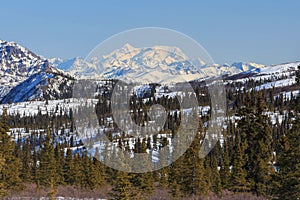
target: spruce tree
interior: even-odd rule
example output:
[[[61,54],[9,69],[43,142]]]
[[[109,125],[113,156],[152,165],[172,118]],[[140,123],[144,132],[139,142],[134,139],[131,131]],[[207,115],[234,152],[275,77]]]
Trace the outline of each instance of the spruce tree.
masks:
[[[225,140],[223,144],[221,160],[220,165],[220,176],[221,182],[223,189],[227,189],[229,188],[231,172],[230,174],[230,161],[228,149],[228,142]]]
[[[219,155],[220,145],[219,140],[217,143],[209,154],[207,158],[209,159],[209,171],[210,169],[209,175],[210,175],[209,179],[210,187],[211,191],[217,194],[220,194],[222,189],[220,175],[218,168],[219,159]]]
[[[251,177],[254,181],[253,189],[256,194],[266,196],[270,193],[270,187],[269,187],[271,179],[272,167],[270,163],[272,156],[272,145],[271,147],[272,140],[271,133],[271,129],[268,123],[268,117],[263,113],[265,108],[261,92],[260,91],[258,98],[256,108],[256,117],[253,125],[255,128],[254,132],[250,134],[254,134],[253,141],[247,141],[250,143],[248,147],[253,154],[250,158],[248,162],[251,167],[249,173]]]
[[[1,175],[0,173],[1,178],[0,181],[3,186],[4,186],[4,190],[17,190],[22,189],[22,183],[20,177],[21,161],[15,156],[14,155],[15,144],[11,137],[8,134],[9,130],[8,121],[7,111],[6,108],[3,108],[3,113],[0,120],[0,152],[2,159],[4,162],[2,166]]]
[[[248,91],[245,101],[245,107],[241,109],[240,114],[242,118],[238,121],[238,125],[239,135],[241,145],[240,146],[241,150],[245,155],[244,166],[247,173],[247,180],[250,184],[252,192],[253,192],[259,195],[267,196],[271,190],[269,187],[271,179],[272,166],[270,164],[272,156],[272,145],[271,129],[269,125],[269,121],[268,117],[264,114],[265,106],[261,92],[250,94]],[[256,102],[251,99],[251,95],[257,98]]]
[[[237,139],[234,153],[233,164],[232,174],[230,184],[230,190],[234,192],[248,192],[250,189],[248,181],[246,180],[247,172],[244,168],[245,165],[244,154],[240,145],[240,141],[238,140]]]
[[[0,174],[1,178],[0,183],[0,198],[6,196],[7,194],[7,192],[4,181],[2,181],[3,171],[5,163],[5,160],[1,152],[0,155]]]
[[[277,190],[277,193],[280,199],[300,199],[300,131],[299,133],[300,127],[300,120],[299,115],[294,122],[291,130],[287,134],[286,136],[282,136],[286,139],[286,145],[283,146],[282,151],[278,155],[278,159],[276,164],[278,168],[279,186]]]
[[[159,174],[158,176],[158,180],[160,184],[160,186],[166,188],[168,185],[168,180],[170,169],[169,165],[168,167],[165,167],[156,172],[153,173],[158,174]],[[160,149],[162,157],[160,159],[161,164],[165,166],[168,164],[168,155],[169,151],[166,149],[167,147]]]
[[[149,197],[152,195],[154,188],[153,190],[154,179],[152,175],[151,168],[151,156],[150,154],[146,154],[146,145],[143,143],[141,143],[142,145],[139,153],[145,153],[143,154],[148,156],[147,157],[143,157],[139,162],[140,162],[138,166],[139,168],[143,168],[146,172],[142,173],[136,173],[132,175],[132,179],[131,181],[136,190],[136,194],[140,196],[140,198],[144,198]]]
[[[94,184],[94,177],[92,177],[91,172],[92,164],[90,160],[90,158],[87,151],[85,151],[82,156],[81,162],[82,176],[81,182],[80,184],[83,188],[90,189],[94,189],[95,185]]]
[[[60,145],[62,144],[57,143],[54,149],[54,154],[56,162],[55,164],[56,166],[57,182],[58,185],[63,185],[65,184],[64,179],[64,172],[63,168],[65,161],[64,151],[62,146]]]
[[[296,72],[296,81],[299,85],[300,81],[300,65],[298,65]]]
[[[74,172],[74,161],[72,153],[72,150],[69,148],[68,147],[66,154],[65,163],[63,168],[64,174],[63,172],[64,176],[64,182],[68,185],[74,185],[75,180],[74,175],[75,175]]]
[[[135,198],[136,196],[135,192],[134,194],[133,186],[130,180],[132,178],[130,174],[126,172],[118,171],[116,173],[116,183],[112,190],[111,195],[114,198],[112,199],[121,200],[130,200]]]
[[[104,164],[95,158],[92,158],[93,168],[93,169],[92,173],[95,178],[95,182],[96,188],[100,188],[99,187],[104,185],[105,183],[106,176],[105,172],[105,168]]]
[[[178,159],[170,165],[169,183],[170,192],[173,198],[177,199],[182,197],[181,186],[181,167],[183,162],[182,161],[182,157],[181,157]]]
[[[21,156],[22,167],[21,170],[21,177],[24,182],[31,182],[32,180],[32,160],[31,149],[31,145],[29,139],[26,139],[25,143],[23,144]]]
[[[190,191],[185,191],[185,194],[188,194],[194,196],[202,195],[206,195],[208,193],[209,189],[207,171],[204,166],[204,158],[199,158],[200,146],[200,136],[198,133],[189,149],[185,152],[185,159],[182,171],[183,176],[183,183],[182,187]],[[186,176],[185,171],[189,171],[190,176]]]
[[[45,141],[41,150],[40,163],[39,162],[38,175],[38,180],[41,186],[42,186],[46,188],[50,188],[50,190],[49,194],[51,198],[55,195],[58,180],[58,176],[57,172],[56,163],[54,152],[54,145],[52,140],[51,142],[51,137],[50,132],[48,129]]]
[[[114,178],[115,180],[113,182],[114,185],[111,193],[110,194],[113,198],[114,199],[126,200],[133,199],[138,199],[137,196],[139,196],[139,191],[135,189],[133,182],[132,184],[133,174],[127,172],[115,170],[113,168],[112,170],[114,174]],[[120,162],[117,164],[121,165],[122,169],[129,171],[130,169],[128,163],[124,163],[124,156],[122,151],[120,151],[119,158]]]
[[[73,164],[74,162],[73,174],[72,172],[73,176],[72,178],[74,179],[74,185],[78,186],[82,186],[82,184],[81,184],[83,179],[85,175],[84,173],[83,175],[83,170],[81,162],[82,162],[82,158],[81,158],[79,153],[78,153],[74,155],[74,160]]]

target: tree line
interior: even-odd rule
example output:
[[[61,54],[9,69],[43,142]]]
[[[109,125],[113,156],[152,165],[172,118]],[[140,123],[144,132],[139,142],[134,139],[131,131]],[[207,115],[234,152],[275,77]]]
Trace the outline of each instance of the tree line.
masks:
[[[300,110],[299,97],[286,98],[282,95],[274,96],[274,89],[255,91],[244,90],[234,91],[236,84],[226,88],[228,101],[229,113],[237,117],[229,120],[222,134],[224,139],[218,142],[207,156],[199,159],[199,151],[206,132],[205,122],[209,120],[209,116],[202,116],[199,120],[199,131],[191,145],[180,158],[168,166],[157,171],[140,174],[121,172],[108,167],[89,154],[81,141],[76,139],[76,127],[73,120],[73,111],[65,112],[58,112],[63,108],[57,109],[57,115],[43,114],[39,112],[34,116],[8,116],[5,107],[0,118],[0,169],[1,173],[0,188],[0,196],[4,197],[13,191],[23,190],[26,184],[35,183],[37,194],[43,188],[49,188],[48,196],[53,199],[57,192],[57,187],[63,185],[69,185],[90,190],[98,190],[107,185],[111,185],[112,189],[108,193],[111,199],[150,199],[156,188],[166,189],[172,198],[179,199],[189,197],[204,197],[211,193],[222,196],[223,191],[230,191],[234,193],[249,193],[266,198],[279,199],[295,199],[300,198],[300,137],[300,120],[299,116]],[[150,141],[145,138],[136,138],[134,148],[129,150],[128,135],[124,134],[116,137],[111,133],[117,126],[107,121],[107,117],[111,116],[109,95],[103,93],[99,98],[96,110],[100,124],[111,127],[105,134],[113,141],[117,141],[120,148],[137,153],[143,153],[150,149],[156,148],[160,150],[160,145],[167,146],[168,142],[167,138],[163,138],[159,141]],[[168,113],[167,123],[164,128],[164,133],[176,134],[181,119],[180,114],[170,115],[171,111],[178,109],[179,105],[176,99],[165,96],[158,99],[149,97],[149,101],[145,103],[141,97],[133,95],[130,106],[133,111],[133,118],[137,124],[142,125],[149,121],[146,115],[148,108],[153,104],[158,103],[165,106]],[[282,114],[281,120],[272,121],[265,111],[277,111]],[[21,133],[8,134],[11,128],[24,127],[29,134],[24,138]],[[200,96],[208,90],[199,87],[196,91],[200,104],[207,104],[209,99],[205,100]],[[40,128],[44,131],[28,131]],[[167,162],[167,158],[159,158]]]

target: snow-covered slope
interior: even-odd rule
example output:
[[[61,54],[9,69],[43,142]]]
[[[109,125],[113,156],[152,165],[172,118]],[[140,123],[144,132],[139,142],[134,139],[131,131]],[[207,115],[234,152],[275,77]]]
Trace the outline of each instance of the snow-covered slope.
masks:
[[[8,42],[0,40],[0,100],[14,87],[35,73],[41,72],[42,71],[46,71],[50,69],[49,63],[44,58],[33,53],[27,49],[21,46],[14,42]]]
[[[31,100],[57,99],[70,98],[72,94],[72,87],[73,81],[71,77],[68,77],[63,74],[55,72],[39,72],[41,73],[36,73],[32,75],[27,79],[16,86],[12,89],[10,91],[4,98],[0,100],[0,104],[5,103],[10,103],[21,102]]]
[[[14,42],[8,42],[0,40],[0,103],[17,102],[35,99],[51,99],[64,98],[71,94],[71,89],[73,78],[69,73],[77,77],[95,77],[103,79],[120,79],[144,83],[171,83],[195,80],[222,75],[227,75],[228,82],[236,81],[239,82],[244,82],[250,79],[261,81],[261,86],[257,85],[256,89],[287,86],[295,83],[295,71],[300,62],[289,63],[270,66],[266,66],[254,63],[238,62],[231,64],[221,64],[207,65],[201,59],[191,60],[177,47],[161,46],[157,46],[145,48],[136,48],[128,44],[126,44],[121,48],[99,58],[93,58],[88,62],[78,57],[65,61],[59,58],[46,59],[41,56],[35,54]]]
[[[64,62],[64,60],[60,58],[51,58],[49,59],[48,59],[50,66],[55,67],[59,66],[60,64]]]
[[[224,64],[215,64],[211,66],[207,65],[204,65],[200,67],[202,71],[210,76],[221,75],[233,75],[254,70],[260,70],[264,68],[265,66],[266,65],[250,62],[236,62],[230,65],[226,63]]]
[[[213,65],[206,65],[200,58],[191,60],[177,47],[163,46],[156,46],[145,48],[136,48],[126,43],[123,47],[99,58],[91,58],[88,62],[78,58],[71,59],[57,66],[58,68],[69,72],[74,75],[84,77],[99,77],[107,79],[111,79],[114,78],[145,83],[146,82],[166,83],[187,81],[204,78],[227,74],[231,75],[250,70],[264,67],[264,65],[253,63],[235,63],[231,65],[226,64],[222,65],[217,64]]]
[[[290,63],[287,63],[276,65],[269,66],[256,72],[257,73],[253,75],[253,79],[257,80],[259,79],[264,81],[262,82],[267,82],[261,85],[256,87],[255,89],[257,90],[264,89],[269,89],[275,87],[275,88],[282,87],[290,86],[296,84],[296,71],[298,67],[300,64],[300,62],[294,62]]]
[[[264,65],[251,62],[247,63],[241,62],[236,62],[234,63],[230,66],[241,72],[249,71],[255,69],[261,69],[265,67]]]
[[[22,77],[27,76],[27,77],[38,71],[44,70],[48,67],[47,63],[45,66],[45,62],[46,60],[44,58],[33,53],[27,49],[21,46],[14,42],[8,42],[0,40],[0,65],[1,73],[4,73],[12,75],[17,79]]]
[[[14,42],[8,42],[0,40],[0,103],[15,102],[30,100],[38,98],[43,98],[47,97],[50,98],[54,98],[52,90],[56,90],[58,93],[58,88],[63,89],[62,83],[64,85],[70,85],[72,77],[67,74],[66,73],[51,66],[48,60],[36,54]],[[63,91],[60,93],[64,93]]]
[[[298,67],[300,64],[300,62],[293,62],[289,63],[286,63],[268,66],[267,66],[263,68],[254,68],[249,71],[234,75],[227,78],[227,82],[231,83],[234,82],[239,82],[244,84],[248,81],[252,81],[256,82],[254,89],[257,90],[276,88],[285,88],[296,84],[296,71]]]
[[[75,76],[90,76],[97,72],[97,66],[84,60],[78,57],[76,57],[60,63],[55,67],[69,73]]]
[[[97,66],[100,66],[103,70],[102,77],[109,78],[122,78],[126,75],[126,79],[143,82],[154,82],[158,83],[162,82],[164,83],[188,81],[204,78],[217,76],[224,74],[234,74],[249,70],[256,66],[260,68],[265,66],[252,63],[240,63],[243,67],[243,68],[236,64],[230,65],[206,65],[201,59],[193,60],[189,59],[178,47],[160,46],[156,46],[149,48],[136,48],[126,43],[123,47],[105,56],[104,55],[102,60],[98,61]]]
[[[292,62],[290,63],[286,63],[274,65],[269,66],[262,69],[258,72],[258,74],[263,75],[267,74],[272,75],[286,75],[295,72],[295,69],[296,71],[299,64],[300,66],[300,62]]]
[[[300,62],[292,62],[288,63],[278,64],[274,65],[266,66],[262,68],[254,68],[250,70],[243,73],[237,74],[229,78],[240,82],[242,82],[252,79],[253,80],[260,80],[265,81],[269,80],[282,79],[292,77],[294,77],[298,66],[300,65]]]
[[[16,87],[13,88],[1,101],[1,102],[5,103],[10,102],[19,102],[33,99],[42,96],[42,92],[41,88],[37,89],[36,86],[40,85],[45,86],[47,83],[47,78],[53,78],[53,75],[42,72],[41,74],[38,73],[34,74],[27,79]]]

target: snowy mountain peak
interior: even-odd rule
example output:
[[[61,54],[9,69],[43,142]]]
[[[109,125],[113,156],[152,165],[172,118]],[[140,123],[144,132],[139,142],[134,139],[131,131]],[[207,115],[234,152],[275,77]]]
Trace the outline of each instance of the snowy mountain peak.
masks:
[[[180,48],[173,46],[154,46],[153,49],[157,51],[164,51],[169,54],[176,55],[178,59],[184,60],[188,60],[189,58],[184,54]]]
[[[248,71],[259,68],[260,70],[260,68],[264,68],[265,67],[264,65],[251,62],[236,62],[234,63],[230,66],[236,67],[236,68],[241,70],[242,71]]]
[[[66,72],[68,72],[73,75],[76,76],[90,76],[94,73],[97,73],[97,66],[93,64],[86,61],[79,57],[75,57],[75,58],[70,59],[63,62],[55,67]]]
[[[49,61],[49,63],[52,67],[56,67],[65,61],[62,60],[64,59],[58,58],[51,58],[47,60]]]
[[[13,84],[23,80],[28,77],[34,73],[41,71],[45,71],[45,70],[49,69],[49,63],[42,57],[35,54],[26,48],[21,46],[14,42],[9,42],[1,40],[0,51],[0,70],[1,82],[7,82],[13,85]]]
[[[120,52],[128,53],[129,52],[134,51],[137,49],[128,43],[126,43],[120,50]]]
[[[249,63],[240,62],[234,63],[231,65],[226,64],[222,65],[218,64],[212,65],[208,65],[200,59],[189,59],[180,48],[171,46],[158,46],[139,48],[132,47],[131,45],[126,44],[124,47],[109,54],[103,57],[103,59],[97,62],[97,66],[103,67],[103,73],[100,75],[104,78],[118,78],[143,82],[177,82],[179,75],[182,82],[182,76],[186,81],[222,75],[225,74],[231,75],[259,68],[264,68],[264,65],[249,62]],[[125,51],[121,49],[131,49],[131,51]]]
[[[36,54],[16,43],[0,40],[0,103],[15,102],[37,99],[68,97],[63,91],[66,91],[70,95],[72,87],[71,86],[74,79],[69,74],[75,75],[75,78],[85,78],[118,79],[143,83],[160,83],[165,84],[203,79],[227,74],[229,79],[243,81],[251,77],[258,80],[268,80],[269,77],[281,79],[285,77],[290,77],[290,84],[295,82],[293,77],[296,69],[300,62],[288,63],[271,66],[266,66],[251,62],[236,62],[232,64],[217,64],[209,65],[203,62],[200,58],[191,60],[182,52],[180,48],[171,46],[135,47],[128,43],[106,55],[99,57],[91,58],[89,62],[79,57],[77,57],[64,61],[59,58],[46,59]],[[283,85],[280,81],[277,85]],[[285,80],[278,80],[283,82]]]
[[[144,82],[146,81],[153,82],[155,77],[155,81],[163,81],[163,79],[168,79],[169,75],[173,77],[177,75],[188,74],[197,74],[197,68],[189,61],[187,56],[177,47],[162,46],[144,47],[140,48],[134,47],[129,44],[125,44],[122,48],[116,50],[107,55],[104,55],[101,60],[94,59],[92,60],[97,60],[96,65],[101,68],[102,74],[98,74],[103,78],[116,78],[130,80],[136,80]],[[161,75],[161,80],[157,80],[157,77]]]
[[[49,86],[50,79],[58,77],[64,77],[68,80],[68,75],[63,72],[56,69],[51,66],[51,62],[44,58],[32,52],[26,48],[20,45],[15,42],[9,42],[1,40],[0,45],[0,102],[6,102],[24,100],[43,95],[45,91],[51,89],[51,86]],[[52,83],[58,85],[61,83]],[[41,89],[45,86],[48,86],[43,89]]]
[[[77,58],[71,59],[60,64],[56,67],[72,74],[83,78],[90,77],[96,77],[106,79],[116,78],[117,79],[123,79],[131,81],[148,82],[177,82],[178,75],[180,78],[181,82],[183,77],[187,81],[198,79],[227,74],[230,75],[264,67],[264,65],[253,63],[238,62],[231,65],[223,64],[208,65],[199,58],[191,60],[182,52],[180,48],[172,46],[159,46],[137,48],[127,43],[119,49],[117,49],[106,55],[102,55],[102,57],[90,58],[90,62]]]

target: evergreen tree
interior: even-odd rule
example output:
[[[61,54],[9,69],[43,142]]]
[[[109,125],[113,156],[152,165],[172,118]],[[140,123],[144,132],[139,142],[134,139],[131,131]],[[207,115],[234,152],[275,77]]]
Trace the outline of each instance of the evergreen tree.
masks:
[[[142,168],[143,170],[148,171],[148,172],[140,173],[136,173],[132,175],[132,179],[131,181],[136,190],[136,195],[139,195],[141,199],[142,198],[150,197],[150,196],[153,192],[153,188],[154,180],[152,174],[152,172],[149,172],[151,169],[151,156],[150,154],[146,154],[146,146],[147,146],[145,141],[144,139],[141,143],[138,137],[135,152],[138,153],[142,153],[147,156],[145,157],[141,157],[140,164],[139,162],[138,168]]]
[[[21,160],[22,164],[21,173],[21,177],[24,182],[31,182],[32,180],[32,174],[31,168],[32,170],[32,162],[31,147],[29,139],[26,139],[25,144],[24,142],[21,154]]]
[[[217,143],[207,157],[207,158],[209,162],[209,176],[210,190],[213,192],[219,195],[222,189],[220,176],[218,168],[219,167],[218,165],[219,161],[218,157],[220,146],[219,140]]]
[[[280,199],[300,199],[300,136],[299,132],[300,128],[300,118],[297,117],[290,131],[288,131],[287,135],[282,137],[286,138],[286,144],[278,156],[278,159],[276,164],[278,168],[279,186],[277,190],[277,194],[278,194]]]
[[[300,65],[298,65],[296,73],[296,81],[299,85],[300,81]]]
[[[63,168],[64,174],[63,172],[64,176],[64,182],[69,185],[73,185],[75,184],[74,181],[75,183],[74,176],[75,178],[74,169],[74,161],[72,153],[72,150],[69,148],[68,147],[66,154],[65,163]]]
[[[169,165],[168,167],[165,167],[161,169],[157,172],[153,172],[156,174],[158,174],[159,178],[158,176],[158,180],[159,182],[161,187],[166,188],[168,185],[168,180],[170,169]],[[166,149],[167,147],[160,149],[162,157],[160,159],[161,165],[166,166],[168,163],[168,154],[170,152]]]
[[[181,197],[182,197],[181,188],[181,172],[180,167],[183,162],[182,163],[182,158],[179,158],[179,159],[172,163],[170,167],[169,184],[170,192],[173,198],[177,199]]]
[[[221,182],[223,189],[228,189],[230,184],[230,175],[231,177],[230,170],[230,161],[228,149],[228,142],[225,140],[223,144],[223,148],[220,165],[220,176]]]
[[[41,154],[40,159],[38,170],[38,180],[41,186],[43,186],[47,188],[51,188],[49,194],[51,198],[55,195],[58,179],[56,164],[56,162],[54,152],[54,145],[51,141],[50,131],[48,129],[45,141],[41,150]]]
[[[8,134],[9,130],[8,121],[7,111],[6,108],[3,108],[3,113],[0,120],[0,151],[2,162],[3,163],[1,167],[2,168],[0,176],[1,176],[0,183],[6,191],[13,190],[17,190],[22,189],[22,183],[20,177],[21,162],[18,158],[14,156],[14,152],[15,144],[11,137]]]
[[[6,184],[2,181],[0,181],[0,198],[5,196],[7,195],[7,191],[5,185]],[[0,175],[2,179],[4,166],[5,165],[5,161],[3,156],[1,152],[0,155]]]
[[[106,176],[105,171],[105,166],[100,161],[95,158],[92,158],[93,167],[92,170],[92,174],[95,178],[95,183],[97,190],[101,185],[102,187],[105,183]]]
[[[272,156],[272,150],[271,145],[272,141],[271,134],[271,129],[268,123],[268,117],[263,114],[265,106],[263,100],[261,92],[259,94],[256,107],[256,116],[255,121],[253,125],[255,128],[255,132],[251,133],[255,137],[252,137],[254,141],[248,141],[249,143],[248,149],[253,153],[248,161],[250,167],[249,172],[250,176],[253,177],[254,183],[253,188],[254,192],[258,195],[262,195],[266,196],[271,192],[269,187],[271,179],[272,167],[270,164]]]
[[[200,135],[198,134],[195,138],[191,145],[183,155],[177,160],[172,164],[171,168],[170,177],[170,181],[171,193],[174,198],[181,198],[184,196],[196,196],[204,194],[204,195],[208,193],[209,189],[207,171],[204,166],[204,158],[199,158],[200,144]]]
[[[56,168],[57,182],[58,185],[63,185],[65,184],[64,179],[64,172],[63,168],[65,160],[64,150],[63,149],[61,145],[62,144],[57,143],[54,149],[55,163]]]
[[[94,184],[94,177],[92,177],[91,172],[92,167],[91,163],[92,164],[88,155],[88,152],[86,151],[84,151],[81,161],[82,177],[80,185],[84,188],[89,189],[94,189],[95,185]]]
[[[86,175],[83,174],[83,170],[81,162],[82,162],[82,158],[81,158],[79,153],[78,153],[74,155],[74,166],[72,176],[73,174],[74,184],[77,186],[82,186],[82,183],[81,185],[84,176]]]
[[[204,158],[199,158],[200,146],[200,135],[198,134],[195,138],[192,144],[185,153],[184,155],[184,159],[181,173],[183,177],[182,178],[182,191],[186,194],[194,196],[201,195],[205,195],[207,194],[209,189],[207,171],[204,166]]]
[[[114,198],[112,199],[121,200],[130,200],[135,198],[136,196],[135,192],[134,194],[133,186],[130,180],[132,179],[131,175],[125,172],[121,171],[117,171],[116,174],[117,174],[116,179],[116,183],[114,187],[113,188],[111,195]]]
[[[233,161],[233,166],[231,179],[230,186],[230,190],[234,191],[235,192],[248,192],[250,189],[248,181],[246,180],[247,172],[244,168],[245,164],[245,162],[242,149],[240,145],[240,141],[238,140],[236,144],[235,149]]]
[[[272,154],[272,146],[271,129],[269,125],[268,117],[264,114],[265,106],[262,95],[262,92],[251,94],[257,98],[256,105],[251,99],[251,95],[248,91],[245,101],[245,106],[240,112],[242,119],[238,123],[239,135],[239,139],[242,146],[240,146],[241,150],[245,155],[244,166],[247,173],[247,180],[250,184],[252,191],[258,195],[262,195],[266,196],[270,191],[269,184],[270,186],[272,166],[270,165]]]

